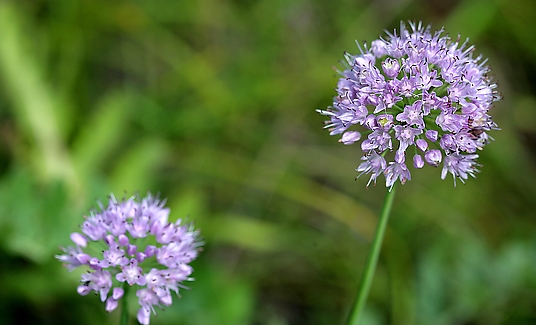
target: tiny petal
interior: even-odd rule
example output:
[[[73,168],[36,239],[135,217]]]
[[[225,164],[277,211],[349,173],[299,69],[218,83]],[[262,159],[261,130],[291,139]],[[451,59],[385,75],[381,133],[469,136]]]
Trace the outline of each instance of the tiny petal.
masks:
[[[113,235],[109,234],[110,235],[106,235],[104,240],[107,245],[109,246],[114,245],[114,246],[116,245],[115,241],[115,237]]]
[[[129,244],[127,248],[127,254],[132,256],[133,254],[134,256],[137,251],[137,246],[135,245]]]
[[[84,296],[88,294],[88,293],[92,291],[92,289],[86,285],[81,285],[77,287],[77,293],[80,295]]]
[[[118,300],[123,297],[124,293],[124,291],[123,289],[119,287],[115,287],[112,291],[112,298],[116,300]]]
[[[364,124],[367,128],[373,130],[377,128],[378,128],[377,119],[375,115],[371,114],[366,117]]]
[[[119,245],[124,247],[128,245],[129,244],[129,240],[127,236],[123,234],[122,234],[118,236],[118,243]]]
[[[78,254],[76,257],[77,261],[81,264],[89,264],[90,259],[91,261],[91,256],[87,254],[83,253],[84,254]]]
[[[111,312],[117,308],[118,306],[118,301],[116,300],[111,297],[106,300],[105,310],[108,312]]]
[[[448,133],[442,136],[439,142],[441,148],[447,152],[450,151],[456,151],[457,147],[457,142],[455,138],[452,134]]]
[[[426,138],[433,142],[437,141],[438,137],[438,131],[434,130],[427,130],[425,134]]]
[[[143,252],[136,252],[135,258],[140,262],[140,263],[144,261],[147,257]]]
[[[386,45],[386,44],[384,41],[380,40],[374,40],[371,44],[372,51],[377,58],[381,57],[387,54]]]
[[[422,151],[425,152],[427,150],[428,146],[428,144],[426,140],[422,139],[417,139],[415,142],[416,146]]]
[[[413,158],[413,166],[418,169],[423,168],[424,164],[424,161],[421,155],[417,154],[415,154]]]
[[[97,270],[101,268],[100,265],[101,262],[96,257],[92,257],[89,261],[89,266],[94,269]]]
[[[71,240],[77,245],[82,247],[86,247],[87,245],[87,241],[86,237],[81,234],[77,232],[75,232],[70,235]]]
[[[166,306],[170,306],[172,303],[172,297],[169,291],[163,290],[162,289],[162,294],[159,295],[160,303],[161,303]]]
[[[382,63],[382,67],[385,74],[388,78],[392,78],[396,77],[399,73],[400,69],[400,66],[399,61],[389,57],[387,58]]]
[[[395,154],[395,162],[399,163],[400,164],[405,162],[405,152],[400,150],[397,150]]]
[[[157,249],[156,247],[152,245],[148,245],[145,250],[144,252],[147,257],[151,257],[155,255],[157,251]]]
[[[137,313],[137,319],[139,323],[143,325],[147,325],[150,324],[150,310],[147,308],[142,307],[142,308],[139,309]]]
[[[432,166],[436,167],[441,163],[442,159],[441,151],[436,149],[432,149],[434,150],[427,151],[425,154],[425,159],[428,164]]]
[[[348,131],[343,134],[341,139],[339,141],[346,145],[348,145],[352,144],[357,141],[359,141],[361,137],[361,133],[356,131]]]

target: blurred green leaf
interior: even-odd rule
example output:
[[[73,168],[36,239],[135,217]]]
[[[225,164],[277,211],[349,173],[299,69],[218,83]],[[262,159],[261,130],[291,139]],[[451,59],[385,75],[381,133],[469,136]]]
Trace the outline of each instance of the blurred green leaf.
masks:
[[[73,161],[78,171],[88,181],[102,168],[104,163],[123,141],[127,131],[130,113],[128,107],[133,105],[134,97],[126,93],[114,93],[102,99],[92,116],[86,120],[83,126],[73,144]]]
[[[73,192],[81,191],[80,184],[74,171],[62,137],[60,118],[54,108],[62,104],[58,97],[46,83],[43,76],[43,70],[36,59],[27,39],[23,37],[23,27],[25,23],[23,18],[12,4],[8,2],[1,2],[0,7],[0,28],[3,32],[0,44],[0,69],[4,81],[3,84],[15,105],[15,112],[27,136],[36,146],[31,154],[33,162],[33,166],[46,181],[57,179],[65,180]]]
[[[462,42],[470,36],[472,43],[478,40],[480,35],[486,31],[493,24],[494,20],[498,19],[498,14],[500,10],[500,4],[501,0],[467,0],[465,1],[461,1],[455,9],[450,14],[444,25],[446,30],[451,33],[453,39],[455,39],[457,34],[461,35],[461,40]]]
[[[157,167],[166,156],[167,146],[162,140],[155,138],[149,138],[143,140],[129,148],[125,148],[121,156],[117,157],[115,161],[114,168],[111,178],[112,186],[111,184],[112,192],[117,193],[129,193],[134,189],[143,193],[150,189],[151,179],[158,171]]]
[[[68,197],[67,192],[60,184],[53,184],[47,187],[41,187],[31,179],[31,174],[26,170],[21,169],[13,171],[9,179],[4,180],[0,187],[0,228],[2,232],[2,243],[11,252],[25,257],[37,263],[41,263],[50,258],[53,253],[63,241],[62,236],[67,235],[64,231],[65,227],[73,226],[69,214],[73,212],[75,208],[64,203]]]

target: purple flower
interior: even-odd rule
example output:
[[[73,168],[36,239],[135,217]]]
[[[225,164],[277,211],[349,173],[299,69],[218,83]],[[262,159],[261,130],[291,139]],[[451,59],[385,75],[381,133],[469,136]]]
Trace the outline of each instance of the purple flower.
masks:
[[[390,162],[390,165],[386,168],[384,172],[386,179],[386,185],[390,190],[398,178],[400,180],[401,184],[405,184],[406,181],[411,179],[410,173],[407,167],[404,162],[399,163],[397,162]]]
[[[399,141],[400,145],[399,150],[405,151],[408,147],[409,146],[414,144],[414,140],[416,136],[420,135],[422,133],[422,129],[399,125],[396,125],[394,128],[396,137]]]
[[[383,173],[386,178],[386,186],[391,188],[398,179],[402,184],[410,179],[410,173],[404,162],[399,161],[410,147],[418,148],[424,155],[413,155],[413,167],[422,168],[425,161],[433,167],[443,163],[442,179],[448,172],[463,181],[477,172],[475,152],[490,142],[489,131],[498,129],[488,112],[500,97],[495,90],[497,86],[488,75],[489,70],[481,56],[473,57],[474,47],[444,34],[443,30],[432,32],[431,27],[410,22],[409,27],[401,22],[400,31],[388,32],[386,37],[372,41],[369,48],[365,43],[358,55],[345,54],[347,64],[341,74],[337,87],[333,105],[326,110],[317,110],[330,118],[326,123],[331,135],[342,134],[341,142],[346,145],[362,141],[363,161],[356,170],[362,174],[371,174],[368,185]],[[101,236],[95,230],[94,236]],[[430,150],[431,143],[435,149]]]
[[[441,178],[445,180],[447,173],[451,173],[454,178],[454,185],[456,185],[456,177],[461,179],[462,183],[470,176],[475,178],[474,173],[478,172],[477,166],[479,166],[475,161],[479,156],[476,154],[463,155],[458,153],[453,153],[453,154],[446,156],[444,160],[444,166],[441,174]]]
[[[398,121],[407,123],[409,125],[413,125],[422,129],[425,126],[423,118],[422,101],[418,100],[411,105],[407,105],[404,107],[404,111],[396,116],[396,120]]]
[[[76,291],[82,296],[94,291],[105,304],[105,310],[111,312],[117,308],[119,300],[123,298],[126,286],[135,287],[140,307],[137,314],[138,320],[141,324],[149,324],[151,313],[155,314],[154,306],[169,306],[172,302],[171,291],[178,293],[182,281],[191,281],[192,267],[188,264],[196,258],[201,244],[198,240],[198,233],[191,224],[183,224],[181,219],[172,223],[168,222],[169,210],[163,206],[165,201],[150,195],[140,200],[136,196],[119,202],[112,195],[106,208],[99,204],[101,211],[92,211],[81,226],[82,233],[72,233],[70,237],[76,247],[61,248],[65,254],[54,256],[71,271],[79,267],[85,267],[88,272],[81,275],[81,284]],[[92,256],[83,250],[87,248],[88,252],[102,252]],[[155,245],[146,245],[147,242],[158,243]],[[104,251],[98,247],[105,247]]]
[[[372,151],[369,155],[365,155],[360,159],[365,161],[360,164],[356,171],[361,172],[361,174],[366,173],[366,174],[370,173],[371,177],[368,182],[367,187],[372,181],[376,182],[376,178],[383,173],[387,165],[385,159],[374,151]]]

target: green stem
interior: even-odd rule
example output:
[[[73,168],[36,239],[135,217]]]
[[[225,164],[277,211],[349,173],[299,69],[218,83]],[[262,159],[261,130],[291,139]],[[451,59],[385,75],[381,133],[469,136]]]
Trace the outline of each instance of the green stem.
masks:
[[[356,299],[348,321],[346,325],[358,325],[371,287],[373,277],[381,249],[382,243],[391,209],[394,200],[396,187],[396,182],[391,190],[387,192],[381,214],[378,223],[375,235],[372,244],[371,250],[367,260]]]
[[[126,280],[123,285],[124,294],[121,300],[122,304],[121,305],[121,312],[120,325],[128,325],[129,316],[128,313],[128,296],[127,294],[130,287],[127,283]]]

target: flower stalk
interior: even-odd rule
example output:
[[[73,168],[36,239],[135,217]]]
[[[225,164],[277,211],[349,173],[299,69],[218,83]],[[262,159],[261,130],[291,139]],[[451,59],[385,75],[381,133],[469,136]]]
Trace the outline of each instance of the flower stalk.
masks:
[[[128,301],[127,297],[125,297],[122,301],[121,312],[120,325],[128,325],[129,320]],[[129,289],[129,285],[125,282],[122,287],[125,293],[126,294],[127,294]]]
[[[389,217],[395,196],[396,185],[387,192],[384,203],[373,240],[371,250],[368,257],[363,274],[362,273],[361,281],[357,296],[354,305],[347,323],[347,325],[358,325],[368,297],[379,256]]]

